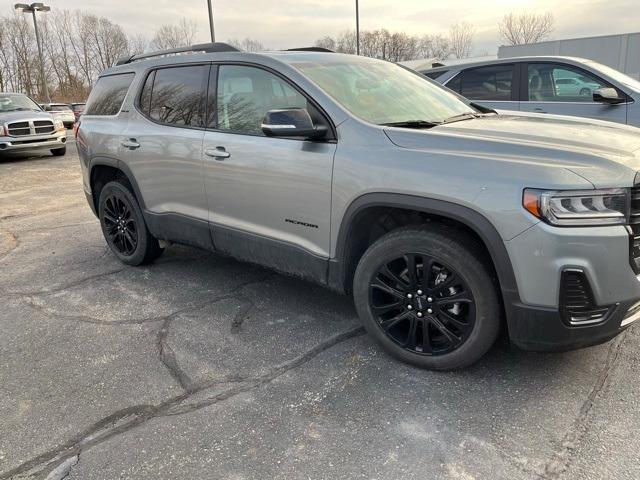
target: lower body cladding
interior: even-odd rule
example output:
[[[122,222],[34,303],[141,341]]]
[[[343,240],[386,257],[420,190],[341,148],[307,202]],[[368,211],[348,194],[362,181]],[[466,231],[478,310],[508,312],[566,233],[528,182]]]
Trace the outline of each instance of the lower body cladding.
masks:
[[[632,266],[630,235],[624,226],[562,228],[540,223],[505,243],[513,266],[519,294],[518,299],[504,299],[511,341],[519,347],[529,350],[565,350],[598,344],[610,340],[640,318],[640,280]]]
[[[45,149],[56,149],[66,147],[66,132],[50,135],[39,135],[19,137],[0,137],[0,153],[4,152],[24,150]]]

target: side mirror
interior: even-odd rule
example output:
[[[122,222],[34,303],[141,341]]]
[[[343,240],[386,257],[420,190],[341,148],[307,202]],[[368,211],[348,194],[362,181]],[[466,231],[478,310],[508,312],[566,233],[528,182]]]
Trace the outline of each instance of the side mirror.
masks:
[[[625,102],[625,98],[620,97],[616,89],[609,87],[605,88],[600,88],[593,91],[593,101],[600,103],[617,104]]]
[[[306,110],[298,108],[285,109],[271,110],[266,113],[263,119],[261,127],[266,136],[295,137],[302,137],[312,139],[316,139],[324,137],[327,133],[327,129],[323,127],[314,127],[312,120],[309,114]]]

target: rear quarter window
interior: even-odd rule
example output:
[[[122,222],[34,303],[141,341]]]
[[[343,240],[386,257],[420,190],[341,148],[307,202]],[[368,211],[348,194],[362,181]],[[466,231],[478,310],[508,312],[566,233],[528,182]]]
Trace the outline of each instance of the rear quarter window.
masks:
[[[427,72],[423,72],[424,75],[429,78],[434,80],[443,75],[449,72],[447,71],[449,70],[443,70],[445,71]]]
[[[100,77],[93,88],[86,105],[84,113],[87,115],[115,115],[119,112],[128,90],[134,77],[134,73],[125,73]]]

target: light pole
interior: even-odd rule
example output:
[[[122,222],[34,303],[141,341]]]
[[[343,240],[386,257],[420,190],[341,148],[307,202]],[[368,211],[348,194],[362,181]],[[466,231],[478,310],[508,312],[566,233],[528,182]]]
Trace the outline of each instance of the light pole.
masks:
[[[213,17],[212,0],[207,0],[208,4],[209,23],[210,29],[211,42],[215,42],[215,38],[214,23]]]
[[[42,3],[22,4],[19,3],[14,6],[15,9],[24,13],[31,13],[33,17],[34,26],[40,61],[41,76],[47,103],[51,103],[51,99],[49,93],[44,68],[44,61],[39,33],[37,25],[36,15],[36,11],[46,12],[50,11],[50,7],[45,5]]]
[[[355,1],[356,13],[356,54],[360,56],[360,42],[359,21],[359,4],[358,0]]]

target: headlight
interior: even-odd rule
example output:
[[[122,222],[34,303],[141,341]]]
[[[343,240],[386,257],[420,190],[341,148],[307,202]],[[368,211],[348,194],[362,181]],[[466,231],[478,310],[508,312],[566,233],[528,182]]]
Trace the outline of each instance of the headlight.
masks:
[[[625,189],[616,189],[553,191],[530,189],[525,189],[523,196],[523,207],[538,218],[552,225],[562,226],[622,225],[627,223],[627,217],[629,209],[629,191]]]
[[[54,119],[54,125],[57,131],[58,130],[64,130],[65,128],[62,120],[58,119]]]

